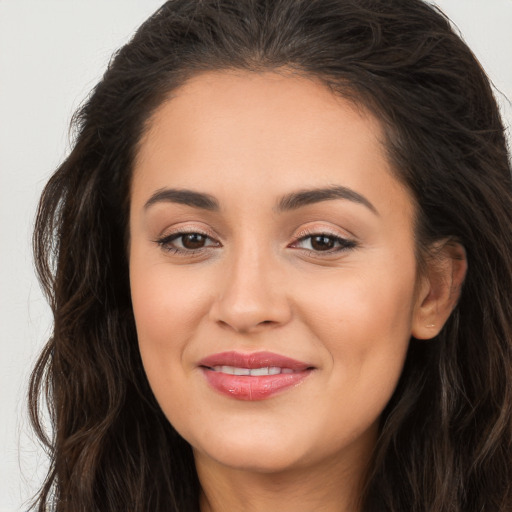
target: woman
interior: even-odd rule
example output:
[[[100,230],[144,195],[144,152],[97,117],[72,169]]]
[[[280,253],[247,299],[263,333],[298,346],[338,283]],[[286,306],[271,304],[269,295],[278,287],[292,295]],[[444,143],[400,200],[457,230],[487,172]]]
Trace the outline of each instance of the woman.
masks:
[[[51,179],[42,197],[35,234],[36,263],[55,315],[55,331],[33,374],[31,393],[33,419],[39,434],[38,395],[47,390],[54,421],[54,438],[47,440],[54,462],[39,498],[39,511],[49,502],[57,511],[179,510],[408,511],[505,511],[511,508],[512,186],[503,128],[486,75],[441,14],[420,0],[345,0],[170,0],[147,22],[118,54],[76,119],[79,130],[73,151]]]

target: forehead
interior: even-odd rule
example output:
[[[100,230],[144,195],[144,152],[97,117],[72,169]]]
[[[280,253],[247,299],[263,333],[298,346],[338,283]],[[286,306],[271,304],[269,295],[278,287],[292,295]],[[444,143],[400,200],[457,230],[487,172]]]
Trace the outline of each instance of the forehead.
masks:
[[[227,128],[229,123],[237,123],[237,139],[249,134],[254,141],[258,127],[261,135],[273,136],[273,129],[281,129],[283,124],[288,128],[278,137],[288,143],[294,135],[303,139],[316,135],[318,139],[325,138],[326,131],[333,130],[340,132],[340,136],[347,136],[341,132],[340,115],[349,116],[378,141],[385,140],[380,123],[362,105],[335,94],[317,78],[285,72],[214,71],[198,74],[173,91],[157,110],[147,124],[147,129],[141,141],[141,147],[158,137],[157,132],[164,136],[163,127],[170,136],[171,122],[183,136],[191,135],[183,131],[183,127],[194,127],[195,138],[207,135],[207,130],[215,123],[216,132],[220,133],[221,128]]]
[[[263,191],[268,195],[284,195],[292,188],[322,187],[339,184],[366,191],[371,195],[393,187],[401,194],[405,192],[395,178],[388,161],[384,144],[384,133],[379,121],[362,107],[333,93],[317,80],[291,74],[240,72],[207,72],[194,77],[174,92],[156,111],[140,144],[134,174],[134,195],[143,185],[147,194],[161,187],[206,188],[209,193],[220,195],[236,189],[238,194]]]

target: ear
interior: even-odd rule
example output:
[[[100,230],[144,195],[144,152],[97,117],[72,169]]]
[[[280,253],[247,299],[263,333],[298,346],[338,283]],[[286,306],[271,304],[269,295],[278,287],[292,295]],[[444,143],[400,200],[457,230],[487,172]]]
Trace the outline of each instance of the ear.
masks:
[[[417,339],[430,339],[438,335],[447,320],[458,302],[467,269],[467,259],[465,249],[461,244],[451,241],[444,241],[431,246],[430,254],[426,263],[426,270],[418,284],[417,298],[413,315],[412,330],[412,336]]]

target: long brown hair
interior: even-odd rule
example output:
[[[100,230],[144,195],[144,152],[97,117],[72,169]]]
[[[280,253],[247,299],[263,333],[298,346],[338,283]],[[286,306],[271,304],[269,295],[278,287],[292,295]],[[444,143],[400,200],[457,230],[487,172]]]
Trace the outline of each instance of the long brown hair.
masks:
[[[126,247],[130,181],[138,144],[153,111],[189,78],[202,71],[237,68],[256,72],[284,68],[319,79],[334,91],[371,109],[386,129],[388,154],[399,179],[409,188],[417,204],[416,235],[420,264],[431,241],[450,238],[464,244],[470,266],[459,303],[440,335],[428,342],[411,341],[403,375],[381,418],[381,431],[364,498],[365,512],[503,512],[512,510],[512,182],[503,126],[488,80],[479,63],[439,11],[420,0],[170,0],[139,28],[132,40],[115,55],[104,76],[74,119],[77,134],[72,152],[48,182],[40,202],[34,236],[36,268],[54,314],[54,331],[33,372],[30,390],[30,407],[34,427],[48,449],[52,465],[34,507],[62,512],[197,511],[199,486],[190,447],[174,430],[161,411],[149,387],[139,354],[130,297]],[[46,397],[54,429],[47,437],[39,417],[42,397]]]

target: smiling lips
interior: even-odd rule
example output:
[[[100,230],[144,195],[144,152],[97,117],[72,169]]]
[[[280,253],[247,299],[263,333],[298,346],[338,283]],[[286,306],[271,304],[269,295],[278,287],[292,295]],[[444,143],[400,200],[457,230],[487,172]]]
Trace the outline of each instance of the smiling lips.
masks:
[[[209,356],[201,360],[199,364],[209,384],[217,391],[230,397],[241,400],[262,400],[270,397],[287,388],[297,385],[309,375],[314,368],[302,362],[269,352],[261,352],[246,354],[235,352],[225,352]]]

